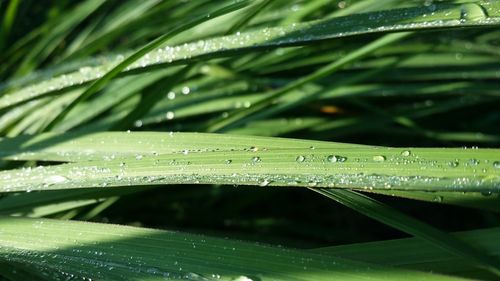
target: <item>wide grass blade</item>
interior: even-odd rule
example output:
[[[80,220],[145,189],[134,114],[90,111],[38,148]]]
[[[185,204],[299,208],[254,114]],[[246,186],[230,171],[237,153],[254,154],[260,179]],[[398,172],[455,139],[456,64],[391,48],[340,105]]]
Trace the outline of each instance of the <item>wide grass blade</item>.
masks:
[[[85,135],[76,142],[73,135],[44,135],[39,138],[22,137],[2,140],[0,147],[1,154],[10,159],[66,161],[84,161],[78,163],[0,171],[0,181],[3,192],[91,187],[196,183],[273,186],[337,187],[363,189],[473,192],[496,193],[500,191],[500,171],[495,149],[409,148],[408,149],[364,146],[326,142],[269,138],[260,138],[243,136],[179,133],[102,133]],[[145,141],[145,135],[156,137]],[[59,149],[49,146],[59,143]]]
[[[41,219],[11,218],[1,218],[0,223],[2,231],[0,238],[1,261],[28,264],[34,269],[50,269],[56,276],[67,275],[102,280],[175,280],[187,279],[192,280],[328,280],[334,279],[349,280],[399,280],[403,277],[408,280],[457,280],[457,278],[400,269],[382,267],[371,264],[365,264],[324,255],[290,249],[182,233],[113,225]],[[45,261],[50,257],[50,262]]]

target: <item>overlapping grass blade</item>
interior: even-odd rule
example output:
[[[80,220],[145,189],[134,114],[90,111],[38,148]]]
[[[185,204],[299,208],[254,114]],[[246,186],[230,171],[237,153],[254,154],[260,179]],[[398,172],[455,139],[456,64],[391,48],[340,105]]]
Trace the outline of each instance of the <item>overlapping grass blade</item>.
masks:
[[[289,249],[188,234],[122,226],[69,221],[17,218],[3,218],[0,222],[2,233],[0,241],[2,255],[0,259],[4,262],[28,264],[35,269],[50,269],[57,277],[61,274],[94,279],[113,280],[161,280],[167,278],[174,280],[188,279],[199,280],[244,280],[250,279],[269,280],[330,280],[338,278],[344,280],[399,280],[403,277],[408,280],[458,280],[456,278],[433,274],[377,266],[372,264],[365,264],[324,255]],[[50,258],[50,263],[46,262],[46,258]]]
[[[268,28],[225,37],[205,40],[181,46],[164,48],[154,51],[128,67],[129,72],[147,71],[151,68],[175,64],[186,64],[200,58],[212,58],[232,55],[236,53],[257,51],[266,48],[273,48],[290,45],[307,45],[322,40],[365,34],[411,30],[418,30],[490,26],[500,25],[500,10],[496,2],[481,2],[484,6],[477,4],[436,4],[431,7],[419,7],[360,14],[339,18],[298,24],[282,27]],[[0,108],[4,108],[33,99],[55,91],[60,91],[68,87],[90,82],[98,79],[104,84],[103,74],[109,72],[108,78],[115,76],[131,63],[157,47],[154,43],[128,60],[123,61],[123,56],[118,56],[115,60],[97,67],[86,69],[82,73],[76,72],[28,87],[0,98]],[[99,89],[102,85],[98,85],[91,88]],[[122,66],[117,69],[117,64]],[[112,73],[108,71],[115,69]]]
[[[179,133],[102,133],[86,135],[73,140],[74,135],[45,135],[40,138],[25,138],[3,139],[0,148],[5,158],[12,159],[66,161],[85,161],[76,163],[35,168],[1,171],[0,182],[4,191],[47,190],[51,189],[112,186],[200,183],[232,184],[270,186],[302,186],[335,187],[368,189],[472,192],[497,193],[499,189],[500,171],[497,160],[493,158],[497,149],[452,149],[414,148],[408,149],[361,146],[357,145],[272,138],[260,138],[241,136]],[[145,134],[157,138],[145,141]],[[98,149],[94,143],[100,144]]]
[[[311,189],[348,207],[363,214],[414,236],[428,242],[449,252],[467,259],[497,275],[500,276],[500,261],[486,255],[481,251],[461,241],[452,236],[416,219],[360,193],[348,190],[339,190]]]
[[[101,77],[94,82],[74,101],[65,107],[65,109],[48,125],[48,129],[50,129],[54,126],[66,116],[74,106],[87,99],[101,89],[112,79],[129,66],[150,52],[164,44],[171,38],[212,18],[215,18],[237,10],[247,6],[249,1],[242,0],[214,11],[205,16],[194,19],[182,25],[159,37],[146,45],[126,58],[121,62],[114,66]]]
[[[350,259],[358,260],[411,269],[429,272],[456,275],[468,278],[486,280],[495,280],[496,276],[492,275],[485,271],[479,270],[466,259],[453,255],[418,238],[401,239],[353,244],[314,249],[310,250],[322,254],[329,254]],[[484,251],[484,253],[494,258],[500,258],[500,245],[497,238],[500,233],[500,228],[490,228],[471,231],[467,231],[451,234],[456,238]]]

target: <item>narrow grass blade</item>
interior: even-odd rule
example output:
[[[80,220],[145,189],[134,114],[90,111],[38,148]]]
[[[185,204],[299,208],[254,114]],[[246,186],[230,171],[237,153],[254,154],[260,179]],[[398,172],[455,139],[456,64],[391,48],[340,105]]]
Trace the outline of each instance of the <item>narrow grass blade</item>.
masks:
[[[265,108],[272,106],[274,100],[287,93],[304,85],[326,77],[348,64],[351,63],[384,46],[399,41],[412,33],[397,33],[387,35],[366,45],[331,63],[319,69],[313,73],[289,84],[284,87],[273,92],[267,95],[264,99],[253,105],[249,108],[235,113],[210,126],[208,129],[209,132],[220,132],[251,120],[255,119],[255,113],[264,111]]]
[[[99,79],[104,84],[91,87],[97,89],[105,84],[103,75],[109,71],[108,78],[113,77],[124,69],[130,73],[135,73],[174,64],[186,64],[201,58],[206,59],[227,56],[259,50],[287,46],[314,44],[318,41],[357,35],[402,31],[473,27],[490,26],[496,26],[500,24],[500,11],[497,2],[484,2],[478,4],[445,4],[437,3],[431,7],[417,7],[376,12],[297,24],[283,27],[267,28],[219,38],[214,38],[183,45],[178,48],[171,47],[158,49],[152,52],[127,68],[129,62],[135,61],[148,52],[138,53],[128,61],[123,60],[124,56],[119,56],[115,59],[99,66],[68,74],[63,77],[57,77],[51,80],[19,90],[6,96],[0,97],[0,110],[56,91],[60,91],[68,87],[80,85]],[[126,66],[118,71],[117,65]],[[171,36],[171,32],[164,36]],[[115,71],[109,73],[114,67]]]
[[[0,49],[1,51],[4,47],[12,26],[16,17],[17,10],[20,3],[20,1],[18,0],[11,0],[9,3],[5,12],[0,30]]]
[[[470,192],[466,193],[452,192],[422,192],[414,191],[410,192],[398,191],[394,191],[372,190],[373,193],[406,198],[424,201],[441,204],[447,204],[465,207],[481,209],[500,213],[500,200],[497,194],[487,192],[483,193],[474,193]]]
[[[353,191],[347,190],[341,190],[311,189],[348,207],[354,210],[388,225],[426,241],[451,253],[460,256],[469,260],[497,275],[500,276],[500,261],[486,255],[481,251],[459,240],[452,236],[433,227],[396,210],[373,199]]]
[[[207,15],[195,19],[176,28],[154,40],[129,56],[117,65],[113,67],[104,75],[89,86],[78,99],[71,103],[48,125],[47,129],[49,130],[64,118],[74,106],[88,98],[104,87],[108,82],[133,63],[135,62],[148,53],[161,46],[171,38],[185,31],[210,19],[224,15],[242,8],[248,5],[250,1],[242,0],[212,12]]]
[[[313,252],[351,259],[416,270],[461,276],[467,278],[486,280],[495,280],[496,276],[492,275],[485,271],[478,269],[466,259],[453,255],[418,238],[400,239],[354,244],[352,244],[314,249],[310,250]],[[458,239],[479,249],[493,258],[500,258],[500,245],[497,238],[500,234],[500,228],[489,228],[484,229],[454,233],[450,234]]]

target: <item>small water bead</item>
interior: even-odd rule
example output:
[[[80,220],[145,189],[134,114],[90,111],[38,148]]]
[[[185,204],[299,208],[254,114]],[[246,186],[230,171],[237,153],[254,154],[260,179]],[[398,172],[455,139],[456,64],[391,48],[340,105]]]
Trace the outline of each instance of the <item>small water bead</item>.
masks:
[[[225,160],[225,164],[231,164],[232,162],[232,160],[228,159],[229,160]]]
[[[143,157],[143,155],[139,154],[138,153],[135,157],[136,160],[141,160]]]
[[[480,193],[482,194],[482,195],[487,197],[492,195],[493,193],[490,191],[484,191]]]
[[[296,162],[304,162],[305,161],[305,157],[301,155],[299,155],[298,157],[297,155]]]
[[[189,150],[185,149],[186,150],[182,150],[182,154],[187,155],[189,154]]]
[[[174,119],[175,115],[175,113],[171,111],[168,111],[166,114],[166,118],[167,120],[171,120]]]
[[[340,156],[336,155],[331,155],[327,156],[327,161],[333,163],[338,162],[342,163],[340,162],[345,162],[347,159],[347,157]]]
[[[59,175],[53,175],[48,177],[47,178],[47,182],[52,183],[50,184],[61,183],[68,181],[69,179],[67,177]]]
[[[121,167],[123,167],[127,164],[123,162],[122,162],[118,165]]]
[[[255,152],[256,152],[260,149],[257,147],[252,146],[251,148],[250,146],[250,151]]]
[[[176,93],[172,91],[170,91],[169,93],[168,91],[167,97],[170,101],[171,100],[175,99],[176,95]]]
[[[236,281],[253,281],[252,279],[246,276],[240,276],[235,279],[232,280]]]
[[[253,163],[257,163],[261,162],[261,158],[257,156],[255,156],[251,158],[251,160]]]
[[[143,121],[141,120],[137,120],[134,122],[134,126],[139,128],[140,127],[144,126],[143,125]]]
[[[382,155],[375,155],[377,156],[373,156],[372,160],[376,162],[384,162],[386,159],[386,157]]]
[[[411,155],[411,151],[407,150],[405,150],[401,152],[401,156],[406,157],[407,157]]]
[[[443,201],[443,197],[441,196],[435,196],[433,199],[434,203],[435,202],[441,203]]]
[[[455,168],[459,166],[459,161],[457,160],[453,160],[455,161],[451,161],[448,163],[448,167],[449,166],[453,168]]]
[[[472,158],[474,159],[469,159],[468,164],[473,166],[477,166],[480,162],[479,160]]]
[[[271,182],[270,180],[266,179],[265,179],[259,183],[259,186],[263,187],[268,186]]]
[[[181,94],[187,95],[189,94],[191,90],[190,89],[190,88],[186,86],[184,87],[183,87],[181,91],[183,93]]]
[[[493,164],[493,168],[498,169],[500,169],[500,161],[494,161]]]

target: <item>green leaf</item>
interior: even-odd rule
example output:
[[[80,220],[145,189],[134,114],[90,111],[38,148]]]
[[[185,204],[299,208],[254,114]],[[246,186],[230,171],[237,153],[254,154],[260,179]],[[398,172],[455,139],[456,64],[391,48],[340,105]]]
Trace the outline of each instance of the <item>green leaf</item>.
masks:
[[[0,223],[2,231],[0,238],[0,261],[28,264],[34,269],[49,269],[55,277],[71,275],[76,277],[103,280],[162,280],[166,278],[173,280],[189,279],[194,280],[329,280],[335,279],[350,280],[399,280],[403,277],[408,280],[458,280],[456,278],[427,273],[378,266],[371,264],[360,263],[330,256],[283,248],[189,234],[123,226],[81,222],[40,219],[12,218],[1,218]]]
[[[469,260],[497,275],[500,276],[500,261],[495,258],[489,257],[479,250],[442,231],[409,216],[397,210],[379,202],[369,197],[350,190],[339,190],[311,189],[352,209],[363,214],[430,243],[451,253],[460,256]]]
[[[437,247],[418,238],[408,238],[404,239],[389,240],[345,245],[321,248],[311,250],[312,252],[368,262],[422,271],[456,275],[474,279],[489,280],[494,280],[496,276],[493,276],[484,271],[479,270],[466,259],[459,257]],[[459,232],[451,234],[456,238],[479,249],[493,258],[500,258],[500,244],[496,238],[500,235],[500,228],[489,228],[479,230]]]
[[[99,133],[79,136],[74,134],[60,135],[47,134],[39,137],[23,137],[1,140],[0,151],[4,158],[22,160],[81,161],[77,163],[0,171],[0,184],[3,192],[109,186],[146,185],[189,183],[282,186],[335,187],[364,189],[475,192],[499,192],[500,171],[497,160],[493,158],[498,152],[494,149],[390,148],[315,141],[228,135],[185,133]]]
[[[97,67],[81,68],[79,72],[70,73],[20,90],[4,96],[0,97],[0,110],[50,93],[63,90],[68,87],[81,85],[99,79],[100,81],[90,92],[101,88],[107,79],[115,76],[136,59],[142,58],[124,70],[133,73],[147,71],[152,68],[175,64],[186,64],[201,58],[214,58],[270,48],[298,45],[310,45],[318,41],[357,35],[413,30],[433,30],[437,29],[491,26],[500,25],[500,10],[497,2],[480,1],[479,4],[445,4],[437,3],[428,7],[417,7],[391,10],[361,14],[357,14],[339,18],[294,24],[282,27],[264,28],[259,30],[218,38],[209,39],[175,47],[169,47],[158,49],[146,55],[145,50],[151,50],[157,47],[156,43],[162,42],[178,32],[184,30],[187,26],[161,37],[162,39],[153,43],[129,59],[125,60],[123,55],[118,55],[114,60]],[[112,69],[116,69],[103,79],[103,75]],[[194,25],[200,21],[193,21]],[[235,8],[242,3],[236,4]]]

